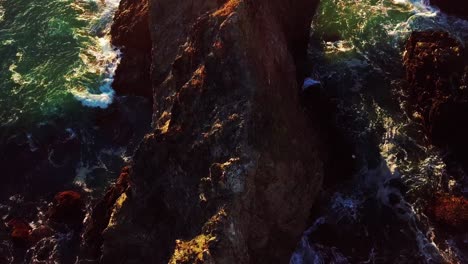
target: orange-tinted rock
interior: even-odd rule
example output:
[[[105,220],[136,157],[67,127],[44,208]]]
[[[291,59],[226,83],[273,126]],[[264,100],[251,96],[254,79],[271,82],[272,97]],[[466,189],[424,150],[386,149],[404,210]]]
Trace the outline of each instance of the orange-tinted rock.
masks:
[[[463,230],[468,231],[468,200],[462,197],[458,197],[446,195],[442,195],[437,197],[429,210],[432,215],[436,221],[442,224],[455,228]]]
[[[23,220],[19,219],[11,219],[7,224],[7,225],[11,230],[10,236],[11,236],[12,241],[18,244],[25,244],[28,242],[30,234],[31,228],[27,222]]]
[[[77,192],[73,191],[65,191],[57,194],[54,198],[53,204],[48,213],[50,220],[54,222],[72,225],[81,225],[82,222],[85,215],[84,208],[84,203],[81,194]]]
[[[112,40],[112,44],[121,49],[122,53],[122,58],[116,72],[112,86],[115,91],[120,95],[137,95],[152,99],[152,92],[150,76],[151,58],[151,42],[149,30],[149,0],[143,0],[136,1],[132,0],[122,0],[120,4],[119,8],[115,15],[113,24],[111,30]]]

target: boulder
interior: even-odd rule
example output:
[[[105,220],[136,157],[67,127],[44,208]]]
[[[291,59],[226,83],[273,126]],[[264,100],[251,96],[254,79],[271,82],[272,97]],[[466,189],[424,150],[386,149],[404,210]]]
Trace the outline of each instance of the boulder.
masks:
[[[81,194],[75,191],[65,191],[57,194],[54,198],[53,204],[52,205],[48,212],[49,220],[55,223],[65,224],[76,227],[81,225],[83,221],[85,214],[84,207],[85,205]]]

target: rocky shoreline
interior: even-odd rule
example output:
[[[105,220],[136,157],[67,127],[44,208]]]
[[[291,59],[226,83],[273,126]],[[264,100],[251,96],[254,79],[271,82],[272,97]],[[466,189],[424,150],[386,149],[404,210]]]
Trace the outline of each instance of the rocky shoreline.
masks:
[[[138,146],[130,164],[122,169],[117,180],[98,201],[89,201],[90,197],[75,189],[57,193],[50,204],[43,202],[42,208],[45,213],[34,227],[29,223],[35,216],[24,213],[29,208],[15,208],[23,218],[9,217],[4,225],[0,225],[0,239],[11,241],[17,251],[0,244],[0,263],[4,263],[14,254],[45,261],[85,263],[288,263],[303,233],[311,224],[312,208],[324,185],[331,189],[355,170],[354,151],[334,124],[335,105],[317,88],[301,89],[305,74],[311,22],[319,1],[249,0],[122,0],[111,30],[112,44],[121,49],[123,55],[112,86],[120,97],[137,96],[146,98],[153,103],[152,129]],[[463,152],[468,146],[466,120],[468,109],[466,90],[468,71],[466,45],[445,31],[412,32],[406,44],[404,62],[407,84],[404,99],[408,116],[421,125],[427,138],[427,143],[445,149],[468,169],[468,161]],[[468,220],[468,202],[458,188],[436,194],[427,205],[427,215],[454,235],[465,228]],[[123,114],[111,107],[111,111],[101,111],[96,121],[112,139],[113,144],[123,145],[133,137],[132,121],[118,122]],[[433,3],[445,11],[462,17],[468,15],[439,1]],[[322,236],[337,240],[341,235],[330,232]],[[132,104],[137,110],[145,105]]]
[[[85,236],[98,238],[97,244],[90,243],[94,248],[94,258],[100,258],[102,263],[112,263],[121,259],[132,262],[177,263],[287,263],[309,219],[310,210],[325,175],[335,178],[327,181],[337,183],[342,172],[331,164],[344,164],[343,170],[352,170],[351,150],[343,152],[339,133],[327,120],[333,116],[333,106],[316,91],[301,93],[298,84],[303,78],[310,23],[316,4],[303,1],[287,4],[277,1],[232,1],[205,1],[194,4],[164,1],[121,3],[120,16],[116,16],[114,33],[128,25],[140,27],[135,31],[144,32],[140,18],[148,18],[152,43],[150,75],[154,106],[153,121],[154,131],[146,136],[135,155],[132,164],[97,207],[95,217],[100,223],[98,228],[89,228]],[[466,199],[453,197],[436,200],[429,213],[442,222],[460,224],[464,217],[453,210],[466,210]],[[413,41],[424,34],[414,33],[408,41],[405,63],[411,89],[418,89],[417,72],[421,64],[411,62]],[[447,36],[442,34],[433,38],[440,45]],[[426,105],[425,101],[414,101],[409,97],[412,106]],[[289,16],[290,9],[297,11],[298,17]],[[146,65],[137,55],[138,65]],[[447,201],[457,200],[451,207]],[[436,53],[437,58],[447,57]]]

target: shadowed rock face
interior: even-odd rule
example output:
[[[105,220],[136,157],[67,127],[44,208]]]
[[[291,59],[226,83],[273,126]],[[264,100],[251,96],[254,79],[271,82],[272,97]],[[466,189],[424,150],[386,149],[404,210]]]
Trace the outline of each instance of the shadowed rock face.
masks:
[[[84,239],[81,248],[80,257],[83,259],[98,259],[101,253],[100,250],[103,242],[102,233],[109,223],[113,210],[114,205],[119,198],[127,190],[129,183],[128,181],[130,169],[129,167],[124,167],[115,185],[107,191],[103,198],[94,206],[91,217],[86,225],[83,236]]]
[[[296,244],[305,228],[311,206],[322,182],[322,158],[317,151],[319,147],[318,127],[310,122],[300,105],[298,79],[306,51],[311,20],[318,1],[250,0],[215,1],[151,0],[149,12],[152,44],[152,69],[151,73],[154,105],[153,121],[155,130],[145,137],[134,157],[127,190],[115,200],[103,237],[102,262],[107,263],[236,263],[287,263]],[[138,1],[121,2],[121,9],[139,6]],[[132,10],[120,10],[119,14],[132,13]]]
[[[149,31],[149,20],[148,16],[149,4],[149,0],[129,0],[127,1],[121,1],[120,6],[114,17],[114,22],[111,28],[112,44],[121,49],[122,55],[121,61],[116,71],[115,77],[112,86],[119,95],[134,95],[152,98],[152,93],[150,77],[151,57],[151,41]]]
[[[404,60],[409,84],[408,97],[411,114],[420,119],[432,143],[439,146],[449,146],[456,154],[465,152],[468,145],[468,140],[466,136],[468,132],[468,96],[467,92],[468,58],[463,46],[460,42],[445,32],[433,31],[413,32],[407,43]],[[459,155],[466,164],[468,160]]]
[[[430,0],[430,3],[440,8],[442,11],[447,13],[453,15],[459,16],[464,18],[468,18],[468,2],[464,0]]]

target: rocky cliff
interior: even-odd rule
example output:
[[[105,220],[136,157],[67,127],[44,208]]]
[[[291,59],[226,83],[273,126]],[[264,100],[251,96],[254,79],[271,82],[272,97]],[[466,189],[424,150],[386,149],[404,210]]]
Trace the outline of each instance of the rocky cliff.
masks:
[[[151,40],[149,30],[149,0],[137,0],[133,1],[121,1],[119,8],[116,12],[114,22],[111,28],[111,40],[112,44],[120,48],[123,54],[119,65],[116,71],[115,77],[112,86],[118,95],[132,95],[143,96],[148,98],[152,97],[150,76],[151,58]]]
[[[94,213],[84,237],[92,238],[94,250],[91,255],[106,263],[286,263],[306,226],[312,204],[322,182],[322,157],[319,153],[319,126],[311,122],[301,107],[299,81],[302,76],[302,64],[306,51],[311,20],[318,1],[294,0],[196,0],[192,1],[172,0],[123,0],[116,18],[113,35],[120,34],[118,30],[131,28],[127,23],[148,16],[152,47],[151,54],[144,54],[151,58],[151,75],[154,106],[153,122],[154,130],[146,136],[134,156],[131,168],[125,172],[125,189],[119,181],[97,208],[101,213]],[[144,31],[129,31],[138,39],[148,39]],[[124,58],[133,56],[124,50]]]

